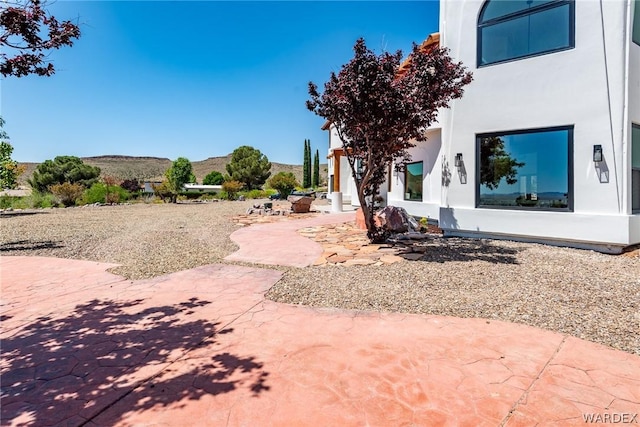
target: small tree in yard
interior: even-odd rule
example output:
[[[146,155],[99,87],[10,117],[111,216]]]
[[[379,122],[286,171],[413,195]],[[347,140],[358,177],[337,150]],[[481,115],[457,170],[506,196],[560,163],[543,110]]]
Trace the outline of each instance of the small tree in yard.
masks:
[[[317,188],[319,186],[320,182],[320,175],[319,156],[319,152],[317,149],[314,157],[313,170],[313,178],[312,182],[313,186]]]
[[[9,139],[9,137],[3,129],[4,125],[4,120],[0,115],[0,190],[7,188],[11,189],[16,187],[18,178],[26,169],[24,165],[19,165],[18,162],[12,159],[13,147],[9,142],[5,141]]]
[[[192,165],[188,158],[180,157],[172,163],[172,165],[165,173],[168,189],[173,193],[173,197],[170,198],[174,204],[177,200],[177,195],[183,188],[186,183],[195,182],[195,177],[193,174]]]
[[[257,149],[249,146],[242,146],[233,151],[231,158],[230,163],[226,165],[226,170],[231,180],[238,181],[244,184],[247,190],[259,189],[266,181],[270,175],[271,164],[266,156]]]
[[[445,48],[424,49],[414,44],[408,63],[400,71],[402,52],[376,54],[367,48],[363,39],[358,39],[354,47],[355,55],[351,61],[344,65],[337,75],[332,72],[321,96],[315,83],[309,82],[309,93],[311,98],[307,103],[307,108],[332,123],[344,145],[344,152],[351,169],[368,232],[368,238],[373,242],[386,241],[387,233],[375,224],[374,217],[380,186],[384,183],[387,171],[392,162],[402,165],[410,161],[409,149],[425,139],[424,132],[436,119],[438,109],[448,107],[450,101],[462,96],[464,86],[471,82],[472,76],[461,64],[453,62]]]
[[[310,141],[305,138],[304,145],[303,172],[303,188],[307,188],[311,187],[312,183],[311,164],[311,154]]]
[[[47,160],[39,165],[33,173],[31,178],[28,182],[33,190],[40,192],[47,192],[52,185],[66,183],[77,183],[86,188],[90,187],[97,181],[100,174],[100,168],[85,164],[80,158],[73,156],[58,156],[51,160]]]
[[[299,185],[296,179],[294,174],[290,172],[279,172],[270,179],[269,182],[270,187],[278,191],[283,198],[287,198],[295,188]]]

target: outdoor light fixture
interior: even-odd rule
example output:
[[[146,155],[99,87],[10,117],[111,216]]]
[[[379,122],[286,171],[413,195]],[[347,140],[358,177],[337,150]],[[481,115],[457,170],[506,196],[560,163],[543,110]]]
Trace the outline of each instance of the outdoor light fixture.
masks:
[[[462,153],[457,153],[455,157],[455,167],[462,167],[463,157]]]
[[[594,145],[593,148],[593,161],[597,163],[603,161],[603,154],[602,145]]]

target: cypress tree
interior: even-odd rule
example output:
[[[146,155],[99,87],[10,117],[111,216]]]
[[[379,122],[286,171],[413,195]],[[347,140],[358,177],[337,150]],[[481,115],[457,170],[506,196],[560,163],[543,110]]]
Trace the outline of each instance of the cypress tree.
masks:
[[[307,188],[311,187],[311,154],[310,141],[306,139],[305,140],[303,170],[303,188]]]
[[[313,170],[313,185],[314,187],[318,187],[320,182],[320,177],[319,156],[319,152],[317,149],[314,157]]]

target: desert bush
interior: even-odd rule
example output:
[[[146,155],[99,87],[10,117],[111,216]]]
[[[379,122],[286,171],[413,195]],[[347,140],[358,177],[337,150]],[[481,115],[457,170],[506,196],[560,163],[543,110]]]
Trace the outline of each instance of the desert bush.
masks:
[[[23,197],[11,196],[3,195],[5,196],[0,196],[0,209],[7,209],[11,208],[16,209],[22,209],[27,208],[20,205],[24,203]]]
[[[64,206],[67,207],[75,205],[78,200],[82,197],[84,191],[84,187],[77,183],[73,183],[66,182],[59,184],[55,184],[49,187],[50,192],[57,197]]]
[[[293,173],[289,172],[279,172],[270,179],[269,182],[270,187],[276,190],[285,198],[299,185]]]
[[[58,203],[56,199],[52,194],[46,193],[42,193],[34,190],[29,196],[24,197],[27,204],[32,208],[46,208],[57,207]]]
[[[244,195],[246,199],[254,199],[267,198],[268,196],[267,192],[263,190],[259,190],[255,189],[254,190],[246,191],[240,193],[240,194]]]
[[[217,199],[219,196],[217,192],[212,192],[210,193],[206,193],[201,195],[200,198],[202,200],[210,200]]]
[[[154,195],[158,198],[165,202],[173,202],[177,201],[177,193],[173,192],[168,182],[166,180],[160,184],[155,184],[152,186],[154,191]]]
[[[126,179],[120,183],[120,187],[130,192],[131,193],[138,193],[140,190],[140,182],[136,179]]]
[[[0,209],[6,209],[10,208],[17,209],[44,208],[57,207],[58,203],[55,197],[51,194],[33,191],[29,196],[0,196]]]
[[[129,192],[121,187],[116,185],[110,185],[108,186],[102,183],[94,183],[89,189],[85,190],[79,202],[81,204],[106,203],[112,204],[113,203],[117,203],[128,200],[130,196]]]
[[[226,194],[226,200],[235,200],[239,191],[243,188],[244,184],[241,182],[233,180],[229,181],[225,181],[222,185],[222,189]]]

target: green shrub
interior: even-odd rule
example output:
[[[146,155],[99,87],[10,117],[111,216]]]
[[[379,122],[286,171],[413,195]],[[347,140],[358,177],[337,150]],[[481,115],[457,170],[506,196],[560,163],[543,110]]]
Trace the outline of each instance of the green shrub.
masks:
[[[108,186],[102,183],[94,183],[89,189],[85,190],[79,203],[82,204],[107,203],[117,203],[128,200],[130,196],[129,192],[121,187],[116,185],[112,185]]]
[[[203,200],[211,200],[219,198],[218,193],[214,192],[210,192],[212,193],[205,193],[200,196],[200,199]]]
[[[47,193],[43,193],[33,190],[32,193],[24,198],[29,206],[33,208],[46,208],[57,207],[58,203],[55,197],[51,194]]]
[[[203,193],[191,191],[184,191],[179,193],[179,194],[178,200],[194,200],[200,198],[203,194]]]
[[[226,199],[231,200],[236,200],[238,192],[243,188],[244,184],[241,182],[234,180],[226,181],[222,184],[223,191],[226,193]]]
[[[52,194],[33,191],[29,196],[0,196],[0,209],[6,209],[10,208],[17,209],[44,208],[57,207],[58,203],[56,199]]]
[[[60,184],[55,184],[49,187],[50,192],[59,198],[61,203],[66,207],[72,206],[76,204],[78,200],[82,197],[84,191],[84,187],[77,183],[73,183],[65,182]]]
[[[243,195],[244,195],[246,199],[257,199],[264,198],[268,197],[267,192],[263,190],[257,190],[255,189],[253,190],[248,191],[239,193]]]
[[[0,209],[17,208],[15,205],[19,202],[20,202],[22,198],[20,197],[11,196],[3,195],[5,196],[0,196]]]
[[[174,203],[177,201],[177,193],[173,192],[169,184],[166,180],[161,183],[156,185],[156,184],[152,185],[154,191],[154,195],[158,198],[165,202],[169,202]]]
[[[280,172],[273,176],[269,181],[269,186],[278,191],[282,196],[284,198],[288,197],[295,188],[299,185],[293,173],[289,172]]]

